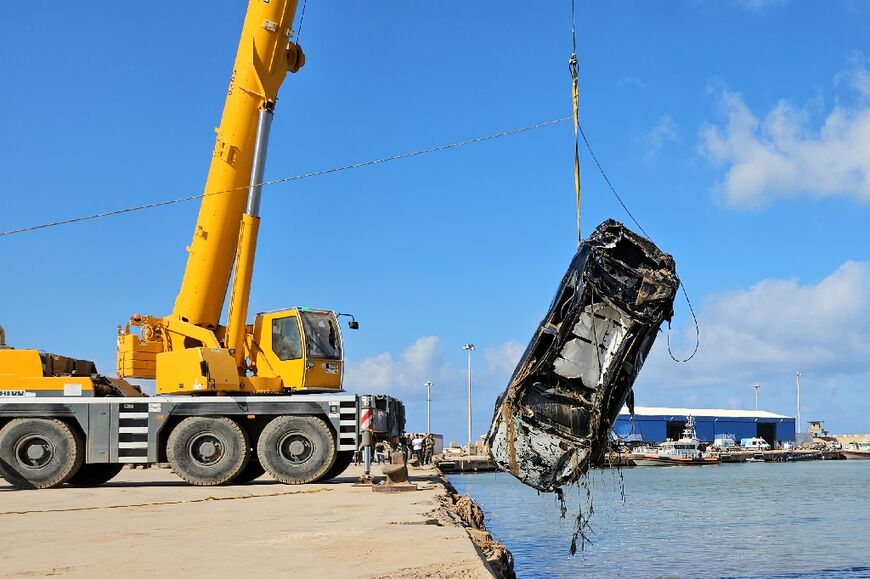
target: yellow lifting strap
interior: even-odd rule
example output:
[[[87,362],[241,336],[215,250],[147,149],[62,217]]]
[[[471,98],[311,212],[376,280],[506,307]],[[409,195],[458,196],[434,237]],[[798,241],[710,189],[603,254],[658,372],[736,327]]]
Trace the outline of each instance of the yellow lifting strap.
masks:
[[[572,53],[569,62],[569,69],[572,79],[572,91],[573,121],[575,138],[574,141],[574,181],[576,200],[576,217],[578,242],[578,249],[582,242],[581,223],[581,188],[580,173],[579,150],[579,94],[578,71],[578,65],[576,53]]]

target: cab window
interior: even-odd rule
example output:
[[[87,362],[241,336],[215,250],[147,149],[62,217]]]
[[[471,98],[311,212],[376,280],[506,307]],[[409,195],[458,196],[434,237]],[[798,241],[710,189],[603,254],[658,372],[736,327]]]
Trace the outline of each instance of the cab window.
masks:
[[[310,312],[301,312],[302,323],[305,333],[308,355],[312,357],[332,359],[341,359],[341,345],[338,331],[334,317],[328,313]]]
[[[301,338],[297,321],[295,317],[276,318],[272,322],[272,349],[279,359],[283,361],[298,359],[302,358],[302,349]]]

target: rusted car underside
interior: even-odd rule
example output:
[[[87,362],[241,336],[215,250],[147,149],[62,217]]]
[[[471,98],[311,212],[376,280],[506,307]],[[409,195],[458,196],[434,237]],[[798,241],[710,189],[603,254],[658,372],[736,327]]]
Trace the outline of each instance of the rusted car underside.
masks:
[[[662,322],[671,318],[674,298],[679,285],[673,258],[660,250],[650,241],[632,232],[616,221],[606,220],[581,245],[560,285],[554,300],[521,359],[504,393],[499,397],[487,438],[491,456],[498,466],[527,484],[543,491],[552,491],[581,477],[605,449],[610,428],[628,396]]]

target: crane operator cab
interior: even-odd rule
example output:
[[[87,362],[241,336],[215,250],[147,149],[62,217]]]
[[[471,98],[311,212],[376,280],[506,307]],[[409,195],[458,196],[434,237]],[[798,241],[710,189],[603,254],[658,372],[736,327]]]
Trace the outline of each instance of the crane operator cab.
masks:
[[[259,346],[252,349],[251,363],[260,377],[272,376],[281,378],[285,389],[310,389],[314,388],[341,389],[343,369],[343,358],[341,334],[337,319],[333,312],[300,308],[257,314],[253,330],[253,342]]]
[[[235,350],[225,348],[223,341],[224,326],[207,332],[171,318],[156,318],[148,316],[133,316],[125,329],[119,329],[118,350],[118,376],[130,378],[156,378],[156,393],[166,395],[212,394],[281,394],[290,391],[313,390],[336,391],[342,389],[343,369],[342,339],[338,317],[349,316],[348,328],[358,329],[359,325],[351,314],[338,314],[332,311],[299,307],[256,314],[253,325],[246,325],[243,356],[236,356]]]

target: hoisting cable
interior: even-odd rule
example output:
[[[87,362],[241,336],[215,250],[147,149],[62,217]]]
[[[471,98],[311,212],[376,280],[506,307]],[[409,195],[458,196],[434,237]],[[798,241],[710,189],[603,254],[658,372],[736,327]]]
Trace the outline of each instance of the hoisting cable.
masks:
[[[497,133],[412,151],[381,158],[369,160],[312,172],[264,181],[258,185],[267,186],[321,176],[424,155],[497,139],[567,122],[572,117],[563,117],[518,128],[506,130]],[[196,200],[208,196],[249,189],[250,184],[238,187],[224,190],[198,194],[119,209],[81,216],[35,225],[0,231],[0,237],[103,218],[150,209]]]
[[[575,1],[572,0],[572,53],[569,59],[569,70],[572,80],[572,101],[574,136],[574,183],[576,202],[576,211],[577,243],[579,248],[582,243],[581,218],[581,188],[580,173],[579,150],[579,84],[578,75],[579,69],[576,51],[576,22]]]
[[[603,168],[592,147],[581,125],[579,131],[589,153],[610,190],[621,206],[632,221],[649,241],[651,241],[651,237],[642,226],[629,209],[617,191]],[[692,359],[698,351],[700,343],[700,336],[699,323],[694,309],[682,280],[680,280],[680,288],[683,294],[689,309],[693,322],[696,336],[694,348],[689,356],[684,359],[678,359],[673,353],[671,347],[671,321],[668,322],[668,331],[667,338],[668,352],[673,361],[680,363],[685,363]]]
[[[634,216],[618,193],[604,170],[579,122],[579,67],[576,52],[576,0],[572,0],[571,4],[572,42],[572,52],[569,62],[569,70],[572,80],[572,98],[574,131],[575,135],[574,146],[574,176],[576,201],[578,248],[582,242],[581,227],[581,191],[579,153],[579,138],[582,137],[585,146],[610,190],[628,216],[646,238],[651,241],[651,237]],[[680,280],[680,288],[683,294],[691,314],[695,330],[696,338],[694,347],[690,355],[684,359],[678,359],[674,354],[671,347],[671,337],[672,325],[670,319],[668,323],[667,342],[668,352],[673,361],[680,363],[685,363],[692,359],[698,351],[700,343],[700,333],[698,320],[682,280]]]
[[[684,296],[693,320],[696,336],[695,345],[690,355],[683,359],[676,358],[671,349],[671,320],[668,321],[667,344],[668,348],[668,352],[673,361],[679,363],[684,363],[690,361],[698,351],[700,343],[699,323],[696,315],[682,280],[680,280],[680,288]]]
[[[294,42],[297,44],[301,44],[301,37],[302,27],[304,22],[305,12],[307,5],[307,0],[303,0],[303,4],[302,8],[299,22],[295,36]]]

